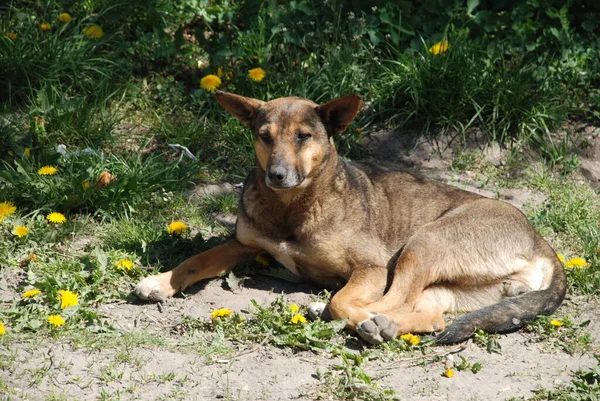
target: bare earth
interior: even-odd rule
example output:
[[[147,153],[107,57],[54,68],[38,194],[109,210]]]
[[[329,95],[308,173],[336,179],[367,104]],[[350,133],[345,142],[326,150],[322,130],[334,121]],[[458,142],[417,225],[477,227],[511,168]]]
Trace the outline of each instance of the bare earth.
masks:
[[[174,335],[184,315],[208,321],[212,310],[223,307],[244,313],[252,300],[267,306],[280,294],[286,294],[288,301],[304,306],[321,290],[307,285],[292,284],[275,278],[255,276],[234,292],[225,289],[222,278],[195,286],[185,296],[172,299],[162,305],[143,303],[125,303],[102,305],[99,310],[111,324],[123,333],[122,344],[89,347],[66,339],[27,342],[12,349],[0,349],[0,359],[11,357],[19,368],[12,374],[0,369],[0,379],[23,396],[8,398],[35,400],[48,399],[93,400],[100,399],[181,400],[312,400],[324,395],[316,371],[326,371],[340,362],[338,357],[305,351],[296,352],[260,344],[234,344],[212,339],[213,333]],[[371,360],[366,365],[366,372],[384,387],[395,390],[406,400],[502,400],[518,396],[530,397],[535,389],[552,388],[570,381],[572,371],[593,366],[595,359],[590,355],[570,355],[535,341],[531,334],[521,331],[500,337],[501,353],[490,353],[470,341],[459,346],[433,347],[439,357],[426,359],[398,354],[391,360]],[[482,188],[468,173],[452,173],[448,155],[434,156],[430,145],[421,144],[414,148],[383,135],[368,142],[374,158],[386,160],[387,164],[410,166],[428,176],[494,197],[497,192]],[[585,329],[590,333],[596,350],[599,344],[600,323],[597,317],[598,303],[595,299],[574,298],[566,301],[559,311],[559,316],[568,316],[575,322],[592,321]],[[526,189],[500,190],[500,197],[520,207],[543,200],[543,196]],[[484,364],[482,370],[475,374],[468,370],[459,372],[451,379],[442,376],[445,366],[459,360],[459,356]],[[136,333],[156,333],[156,342],[141,345],[132,341]],[[5,299],[11,295],[10,286],[3,286],[0,272],[0,296]],[[499,150],[488,151],[485,155],[490,161],[504,156]],[[409,157],[403,155],[407,149],[413,149]]]

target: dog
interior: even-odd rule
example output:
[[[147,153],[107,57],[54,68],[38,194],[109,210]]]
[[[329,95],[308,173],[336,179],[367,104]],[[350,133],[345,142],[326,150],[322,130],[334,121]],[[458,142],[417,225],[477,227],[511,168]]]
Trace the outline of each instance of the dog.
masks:
[[[550,314],[558,308],[564,298],[567,284],[564,269],[552,248],[534,229],[520,211],[511,205],[406,172],[388,170],[375,165],[345,162],[337,153],[333,138],[344,132],[362,106],[359,95],[347,95],[321,105],[299,97],[278,98],[267,102],[224,92],[216,92],[216,99],[224,109],[253,131],[257,165],[248,176],[242,192],[234,237],[214,248],[186,260],[172,271],[144,278],[133,292],[143,300],[162,301],[199,281],[219,275],[265,251],[299,277],[326,287],[341,286],[327,305],[316,303],[309,305],[309,314],[346,320],[347,328],[353,330],[369,343],[377,344],[407,333],[432,333],[440,345],[461,342],[472,336],[476,329],[497,333],[514,331],[539,314]],[[447,327],[443,316],[445,312],[464,312]]]

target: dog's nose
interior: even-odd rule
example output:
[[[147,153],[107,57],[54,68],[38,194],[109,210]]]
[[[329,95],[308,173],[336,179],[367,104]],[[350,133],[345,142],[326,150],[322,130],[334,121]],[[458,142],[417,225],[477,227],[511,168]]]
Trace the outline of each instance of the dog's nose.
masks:
[[[286,177],[287,173],[286,168],[280,165],[273,165],[275,166],[271,166],[268,172],[268,176],[272,183],[281,184]]]

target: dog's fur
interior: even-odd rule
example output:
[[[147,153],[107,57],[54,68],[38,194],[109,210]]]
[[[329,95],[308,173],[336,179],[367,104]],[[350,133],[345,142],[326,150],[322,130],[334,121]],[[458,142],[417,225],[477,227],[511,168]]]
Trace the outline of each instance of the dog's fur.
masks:
[[[468,339],[477,328],[490,332],[504,332],[516,329],[536,315],[553,312],[563,300],[566,289],[566,279],[563,268],[554,251],[532,227],[521,212],[511,205],[404,172],[390,171],[373,165],[348,163],[338,156],[332,139],[343,132],[358,112],[362,100],[356,95],[342,97],[320,106],[303,98],[281,98],[267,102],[217,91],[217,101],[230,113],[254,131],[257,166],[248,176],[241,199],[235,237],[217,247],[188,259],[174,270],[142,280],[134,290],[139,298],[160,301],[199,281],[228,271],[237,264],[265,251],[298,276],[325,286],[342,286],[325,309],[316,304],[311,307],[312,314],[329,313],[334,319],[347,319],[347,326],[369,342],[376,343],[407,333],[438,333],[438,343],[451,343]],[[443,315],[445,311],[470,313],[460,316],[446,330]]]

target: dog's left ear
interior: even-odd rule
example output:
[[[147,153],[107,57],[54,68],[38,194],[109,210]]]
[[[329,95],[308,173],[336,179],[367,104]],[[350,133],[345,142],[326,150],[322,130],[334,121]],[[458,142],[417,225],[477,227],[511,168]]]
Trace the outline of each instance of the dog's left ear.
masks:
[[[359,95],[353,94],[335,99],[323,105],[317,107],[317,110],[326,128],[329,135],[338,135],[345,131],[347,127],[351,122],[359,111],[362,101]]]

